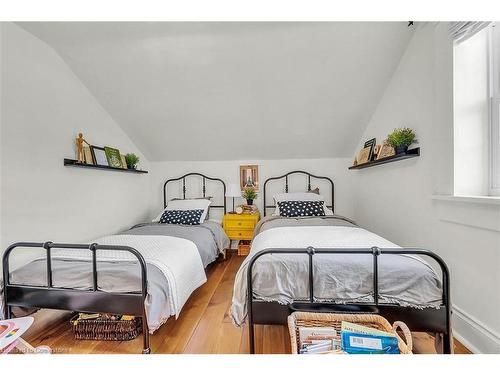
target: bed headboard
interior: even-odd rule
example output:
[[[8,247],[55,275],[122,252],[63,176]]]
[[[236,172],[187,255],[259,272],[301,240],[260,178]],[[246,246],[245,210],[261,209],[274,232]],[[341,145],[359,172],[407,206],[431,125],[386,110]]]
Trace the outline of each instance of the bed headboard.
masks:
[[[266,212],[268,208],[275,208],[275,205],[267,205],[267,200],[266,192],[267,194],[268,183],[272,181],[284,179],[285,186],[284,190],[285,194],[289,192],[289,175],[300,174],[307,176],[307,190],[311,190],[311,183],[312,179],[322,180],[326,180],[329,184],[331,189],[331,205],[326,206],[331,209],[334,213],[334,184],[332,180],[328,177],[322,176],[317,176],[305,171],[292,171],[280,176],[275,177],[271,177],[265,180],[263,190],[263,216],[266,216]],[[328,196],[325,194],[321,194],[326,198]]]
[[[180,177],[176,178],[168,179],[164,184],[163,190],[164,202],[164,209],[167,205],[167,192],[168,184],[174,182],[178,181],[182,181],[182,199],[186,199],[186,194],[187,190],[186,185],[186,178],[192,176],[197,176],[201,178],[202,188],[202,196],[206,198],[206,181],[208,180],[217,182],[222,185],[222,199],[223,205],[211,205],[210,208],[222,208],[224,211],[224,215],[226,212],[226,196],[225,198],[226,190],[226,186],[223,180],[218,178],[209,177],[200,173],[194,172],[192,173],[188,173]]]

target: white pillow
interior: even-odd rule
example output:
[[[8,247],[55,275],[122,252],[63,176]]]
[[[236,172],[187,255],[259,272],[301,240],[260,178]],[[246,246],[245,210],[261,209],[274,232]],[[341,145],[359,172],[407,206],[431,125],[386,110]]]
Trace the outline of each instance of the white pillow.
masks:
[[[280,193],[273,196],[276,205],[275,210],[273,214],[279,216],[279,209],[277,203],[283,201],[321,201],[325,202],[324,205],[324,209],[325,215],[333,215],[333,211],[326,206],[325,200],[323,196],[315,193],[301,192],[295,193]]]
[[[164,211],[171,210],[181,210],[183,211],[188,210],[203,209],[203,212],[200,218],[200,224],[204,222],[208,212],[209,207],[212,202],[208,199],[185,199],[181,200],[173,200],[168,202],[167,207],[152,221],[158,223]]]

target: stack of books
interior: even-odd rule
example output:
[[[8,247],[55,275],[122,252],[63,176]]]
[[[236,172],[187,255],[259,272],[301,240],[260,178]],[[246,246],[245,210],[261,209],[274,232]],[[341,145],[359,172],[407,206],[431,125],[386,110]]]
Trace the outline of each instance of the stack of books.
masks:
[[[341,351],[341,339],[336,329],[332,327],[299,327],[299,337],[300,343],[299,354],[305,354],[326,353],[334,351]]]
[[[341,330],[337,331],[334,327],[299,327],[299,354],[325,354],[329,353],[334,354],[399,354],[398,340],[395,334],[375,329],[370,327],[343,321],[341,324]]]

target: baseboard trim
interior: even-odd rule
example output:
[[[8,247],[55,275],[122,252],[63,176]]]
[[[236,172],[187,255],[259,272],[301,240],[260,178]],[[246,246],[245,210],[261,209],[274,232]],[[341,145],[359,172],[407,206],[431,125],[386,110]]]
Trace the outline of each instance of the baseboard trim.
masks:
[[[496,332],[457,306],[453,306],[453,329],[455,338],[468,348],[471,352],[479,354],[485,354],[500,353],[500,334]]]

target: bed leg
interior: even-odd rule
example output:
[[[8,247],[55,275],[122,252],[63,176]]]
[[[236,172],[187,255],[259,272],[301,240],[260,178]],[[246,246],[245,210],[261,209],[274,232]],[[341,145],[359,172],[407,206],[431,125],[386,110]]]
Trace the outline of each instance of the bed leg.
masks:
[[[143,316],[142,319],[143,340],[143,349],[142,354],[150,354],[151,352],[151,350],[149,342],[149,333],[146,316]]]
[[[6,305],[5,308],[5,319],[11,319],[12,317],[12,307],[8,305]]]
[[[255,349],[254,326],[253,322],[249,322],[249,327],[248,325],[249,331],[249,346],[250,354],[255,354]]]
[[[451,334],[452,333],[443,333],[442,336],[442,348],[443,354],[453,354],[453,338]]]

